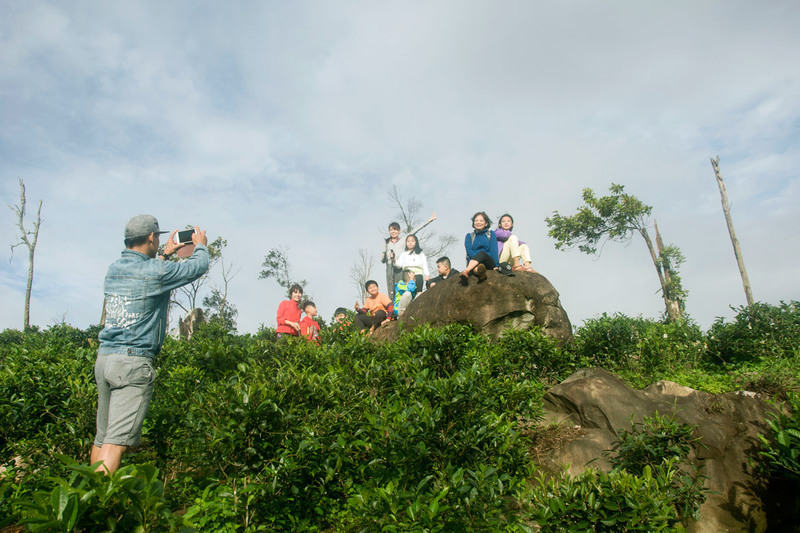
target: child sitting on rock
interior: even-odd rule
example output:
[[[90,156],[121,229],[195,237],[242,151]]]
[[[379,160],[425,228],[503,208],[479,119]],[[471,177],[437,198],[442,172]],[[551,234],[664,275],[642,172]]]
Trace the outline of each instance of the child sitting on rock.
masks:
[[[380,293],[378,285],[375,280],[368,280],[365,284],[365,288],[369,295],[365,300],[362,308],[357,300],[355,306],[356,315],[355,320],[356,327],[362,331],[367,330],[370,334],[378,327],[388,320],[388,314],[392,306],[392,302],[387,295]]]
[[[499,261],[511,263],[514,271],[520,271],[537,272],[531,266],[531,257],[530,250],[527,244],[519,240],[517,236],[512,234],[514,222],[510,214],[503,214],[499,221],[498,227],[495,231],[498,247]]]
[[[409,270],[405,270],[403,273],[403,279],[395,284],[394,293],[395,294],[393,310],[393,316],[396,318],[400,317],[402,313],[410,303],[415,295],[416,290],[415,275]]]

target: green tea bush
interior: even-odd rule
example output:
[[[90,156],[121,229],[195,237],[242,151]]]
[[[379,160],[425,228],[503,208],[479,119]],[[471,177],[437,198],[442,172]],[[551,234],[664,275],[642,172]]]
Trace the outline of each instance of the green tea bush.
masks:
[[[622,429],[618,431],[619,441],[609,459],[615,469],[624,470],[639,475],[646,466],[655,466],[667,459],[672,458],[685,463],[691,451],[701,444],[699,438],[694,435],[696,427],[686,424],[679,423],[674,416],[665,416],[656,412],[651,416],[645,417],[641,424],[631,422],[631,429]]]
[[[258,484],[245,485],[241,487],[237,486],[237,479],[228,485],[212,481],[194,501],[193,505],[189,507],[183,517],[186,522],[191,524],[196,530],[201,532],[206,531],[220,533],[237,533],[243,531],[250,532],[267,530],[266,525],[254,525],[254,517],[253,502],[261,488]]]
[[[538,327],[528,330],[506,330],[499,339],[493,352],[492,361],[497,375],[503,375],[520,379],[536,379],[552,384],[565,378],[576,369],[572,354],[558,345],[557,341],[546,335]]]
[[[571,348],[576,356],[585,365],[595,365],[630,376],[651,376],[656,373],[670,371],[698,364],[702,359],[705,350],[703,334],[697,325],[687,321],[680,321],[665,323],[639,318],[632,318],[619,314],[612,316],[604,314],[599,318],[587,320],[584,325],[576,330],[575,340]]]
[[[670,374],[723,390],[765,375],[791,393],[794,355],[771,360],[771,374],[761,359],[714,375],[702,373],[703,334],[689,322],[668,324],[606,314],[578,329],[574,345],[561,348],[539,331],[508,332],[495,343],[459,325],[439,329],[424,327],[406,333],[395,343],[379,344],[353,330],[326,327],[321,346],[301,339],[275,339],[274,330],[262,329],[257,335],[235,335],[215,329],[200,329],[192,341],[167,340],[156,362],[158,377],[140,448],[123,458],[134,479],[149,479],[151,496],[165,508],[186,510],[185,526],[210,531],[302,530],[307,531],[497,531],[524,528],[510,503],[522,492],[531,469],[521,430],[541,417],[541,399],[550,384],[563,378],[579,365],[600,364],[639,384]],[[28,527],[42,527],[49,520],[71,521],[74,508],[83,520],[96,511],[82,510],[79,494],[96,481],[55,459],[59,452],[79,459],[87,457],[94,431],[96,391],[92,380],[97,335],[61,325],[40,331],[0,332],[0,465],[9,468],[0,480],[0,521],[34,519]],[[655,525],[674,523],[692,509],[702,480],[676,458],[666,465],[654,460],[683,450],[685,428],[674,429],[666,418],[660,426],[632,428],[625,444],[640,469],[627,465],[609,474],[591,474],[566,488],[553,484],[550,495],[540,492],[532,500],[540,503],[566,490],[580,496],[564,516],[575,516],[592,491],[609,495],[602,512],[589,505],[578,522],[600,514],[608,529],[649,517]],[[180,520],[160,512],[148,515],[163,528],[179,527]],[[658,444],[638,435],[674,434],[676,441]],[[144,471],[150,468],[163,472],[163,493],[156,495],[155,478]],[[621,502],[626,490],[640,490],[629,502]],[[642,458],[652,448],[652,461]]]
[[[445,472],[426,476],[415,485],[403,488],[390,481],[382,485],[373,484],[369,487],[362,488],[348,500],[352,527],[347,529],[364,532],[377,531],[404,532],[409,531],[431,532],[442,531],[464,532],[479,531],[509,531],[517,522],[517,517],[507,512],[509,489],[509,482],[513,483],[513,478],[494,467],[479,464],[475,470],[449,469]]]
[[[683,519],[675,505],[676,499],[681,496],[675,494],[675,486],[680,484],[680,472],[672,459],[654,467],[646,466],[639,476],[621,469],[607,473],[591,469],[571,478],[565,473],[556,478],[540,478],[537,485],[532,489],[530,499],[530,517],[542,533],[559,532],[662,532],[684,531]]]
[[[27,462],[35,462],[39,468],[52,462],[53,454],[58,453],[75,456],[88,451],[94,431],[94,412],[96,401],[96,390],[93,380],[93,354],[88,348],[74,348],[70,351],[54,353],[44,348],[37,350],[22,349],[18,352],[6,351],[6,356],[0,359],[0,389],[3,393],[0,397],[0,464],[6,463],[17,456],[36,459]]]
[[[688,460],[690,453],[702,444],[699,437],[695,436],[696,426],[681,423],[673,416],[666,416],[656,413],[649,417],[645,417],[642,424],[631,423],[631,430],[623,429],[618,432],[619,441],[609,459],[614,471],[624,471],[637,475],[643,475],[644,469],[661,467],[668,461],[676,470],[669,492],[672,498],[672,504],[685,525],[689,519],[696,519],[700,506],[705,500],[704,478]]]
[[[21,487],[15,480],[16,476],[16,469],[11,465],[7,465],[0,474],[0,529],[6,526],[17,522],[19,518],[12,503],[20,497]]]
[[[544,531],[667,531],[682,530],[691,519],[697,520],[700,506],[705,500],[704,479],[688,461],[689,453],[700,444],[692,426],[678,423],[675,418],[656,413],[641,424],[632,424],[630,430],[619,430],[619,444],[606,454],[612,465],[611,472],[605,473],[589,469],[576,477],[569,477],[564,473],[556,479],[541,478],[531,493],[532,517]]]
[[[90,466],[80,465],[62,456],[71,475],[68,480],[57,480],[56,486],[50,491],[35,492],[30,499],[19,499],[15,504],[28,531],[39,532],[104,531],[130,531],[157,532],[169,530],[176,522],[163,499],[163,484],[157,479],[158,470],[151,465],[126,465],[110,476],[94,471]]]
[[[418,360],[421,365],[432,370],[437,375],[449,375],[462,366],[462,358],[468,355],[476,343],[483,344],[483,338],[475,336],[468,326],[457,324],[453,324],[442,328],[434,328],[426,326],[417,328],[411,333],[401,336],[395,344],[394,350],[413,360]]]
[[[726,323],[723,317],[717,319],[707,333],[708,357],[712,363],[736,364],[766,358],[796,358],[800,353],[800,301],[792,301],[788,303],[782,302],[777,306],[759,302],[747,307],[740,307],[733,322]]]
[[[788,405],[790,413],[782,411],[774,415],[768,422],[769,430],[766,435],[758,435],[762,445],[760,453],[760,468],[768,480],[767,511],[772,518],[769,527],[783,531],[797,531],[800,520],[800,400],[792,399]]]
[[[770,431],[767,436],[759,435],[760,439],[763,445],[763,449],[760,453],[770,474],[793,482],[800,490],[800,401],[795,400],[791,402],[791,415],[781,412],[776,415],[768,422]]]

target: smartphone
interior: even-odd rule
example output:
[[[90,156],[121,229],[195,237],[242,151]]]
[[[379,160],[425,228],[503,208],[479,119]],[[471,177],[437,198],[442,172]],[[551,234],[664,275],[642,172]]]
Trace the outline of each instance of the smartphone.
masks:
[[[178,232],[178,243],[192,243],[192,236],[196,230],[192,229],[189,229],[187,230],[183,230]]]

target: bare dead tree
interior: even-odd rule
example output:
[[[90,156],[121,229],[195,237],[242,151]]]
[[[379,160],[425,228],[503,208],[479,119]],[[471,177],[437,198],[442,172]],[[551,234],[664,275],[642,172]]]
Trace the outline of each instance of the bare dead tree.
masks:
[[[413,197],[410,198],[404,202],[402,196],[395,185],[389,193],[389,198],[398,210],[397,213],[401,221],[400,223],[403,228],[403,232],[408,233],[420,223],[422,216],[421,214],[423,206],[420,201]],[[420,241],[423,239],[420,236]]]
[[[235,321],[238,311],[235,306],[228,301],[228,292],[230,283],[238,273],[240,269],[231,272],[232,264],[226,265],[224,260],[220,260],[221,268],[222,284],[215,283],[210,295],[203,298],[203,305],[207,308],[210,321],[219,320],[223,327],[230,331],[235,331],[236,327]]]
[[[11,245],[11,256],[10,260],[13,259],[13,254],[14,248],[23,244],[27,246],[29,254],[28,275],[26,289],[24,315],[24,329],[30,329],[30,305],[34,267],[34,256],[41,224],[41,218],[42,200],[40,200],[36,216],[36,220],[33,224],[33,230],[29,231],[25,229],[24,222],[24,218],[26,214],[26,199],[25,186],[23,181],[20,177],[19,181],[20,189],[20,204],[17,206],[8,206],[17,214],[17,225],[20,231],[20,240],[18,243]]]
[[[406,234],[423,224],[423,212],[424,204],[414,197],[404,199],[396,186],[393,186],[388,195],[393,205],[396,209],[400,224]],[[455,236],[451,234],[438,235],[434,229],[416,236],[430,263],[434,261],[445,253],[449,247],[455,244],[457,240]]]
[[[198,307],[198,301],[200,292],[210,281],[209,275],[213,268],[222,258],[223,249],[227,246],[227,240],[220,237],[207,245],[209,256],[209,267],[206,273],[196,280],[173,291],[171,296],[170,305],[178,305],[186,314]],[[180,261],[176,254],[167,259],[173,261]]]
[[[370,256],[368,250],[363,248],[358,250],[358,257],[351,268],[351,279],[358,295],[357,300],[363,302],[369,296],[364,286],[366,282],[370,277],[374,262],[374,257]]]
[[[735,233],[733,225],[726,191],[719,167],[719,154],[715,159],[711,157],[711,162],[719,188],[721,196],[721,201],[723,210],[738,266],[742,280],[748,306],[753,305],[754,301],[748,276],[746,270],[740,245]]]

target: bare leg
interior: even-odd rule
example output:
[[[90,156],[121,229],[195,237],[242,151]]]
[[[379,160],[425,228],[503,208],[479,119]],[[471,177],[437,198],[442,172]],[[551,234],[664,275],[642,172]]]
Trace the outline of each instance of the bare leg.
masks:
[[[93,464],[100,460],[99,459],[101,452],[102,448],[92,445],[90,453],[90,464]]]
[[[92,462],[103,461],[103,464],[98,466],[96,470],[100,472],[103,468],[109,476],[112,474],[119,468],[122,456],[126,450],[127,446],[116,445],[112,444],[104,444],[101,448],[93,447],[92,454]],[[98,452],[95,454],[95,449]]]
[[[473,259],[469,261],[467,266],[465,270],[464,270],[460,273],[464,275],[469,275],[470,272],[479,264],[478,261],[477,261]]]

